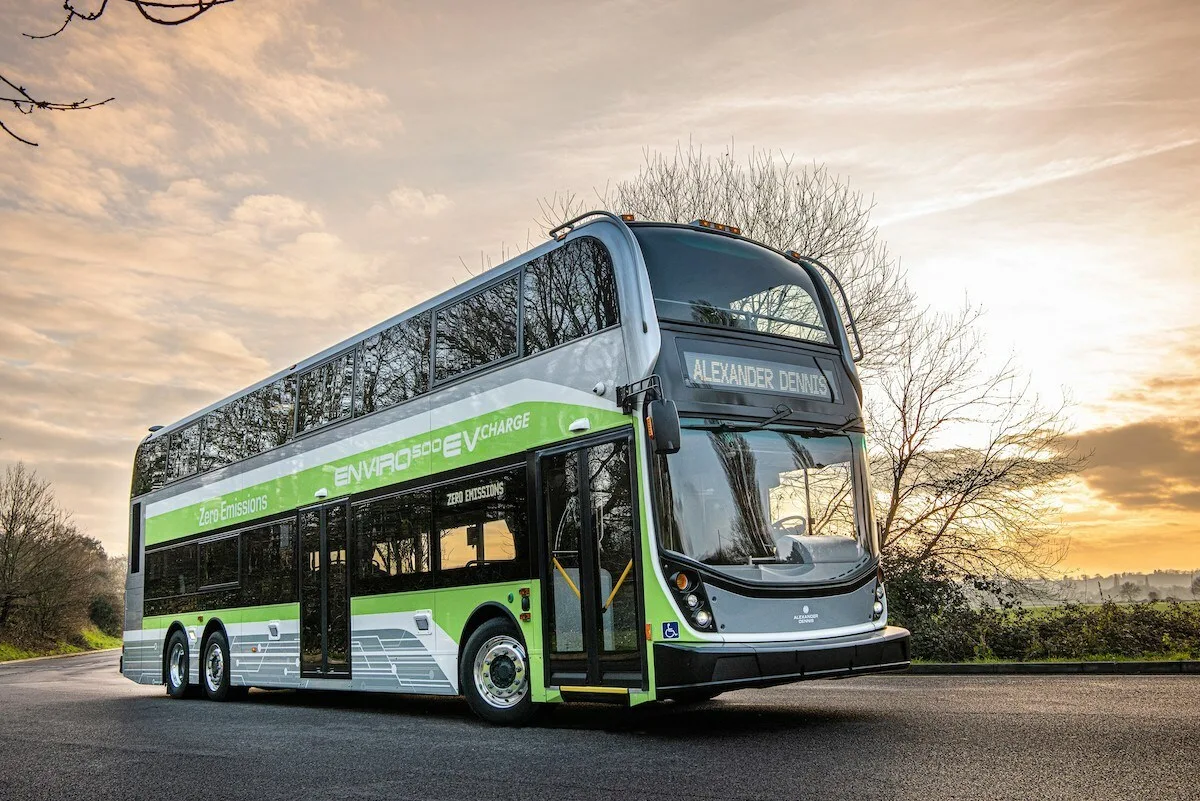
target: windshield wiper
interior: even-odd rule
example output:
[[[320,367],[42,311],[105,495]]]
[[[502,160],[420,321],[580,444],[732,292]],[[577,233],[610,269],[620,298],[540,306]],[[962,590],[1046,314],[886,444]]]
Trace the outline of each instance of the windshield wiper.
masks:
[[[714,424],[717,431],[727,432],[760,430],[785,418],[792,414],[793,410],[785,404],[781,403],[773,408],[774,414],[770,417],[755,423],[742,423],[732,424],[728,421],[710,421],[710,424]],[[824,437],[836,436],[844,433],[851,427],[862,422],[862,417],[855,416],[837,428],[828,429],[805,427],[789,433],[797,433],[803,436]]]
[[[777,422],[791,415],[793,410],[785,404],[781,403],[773,408],[774,415],[758,423],[751,425],[750,430],[758,430]]]
[[[801,429],[801,433],[805,436],[816,437],[825,437],[836,436],[844,433],[852,426],[862,423],[862,418],[857,416],[852,418],[842,425],[832,429],[827,429],[809,428]]]

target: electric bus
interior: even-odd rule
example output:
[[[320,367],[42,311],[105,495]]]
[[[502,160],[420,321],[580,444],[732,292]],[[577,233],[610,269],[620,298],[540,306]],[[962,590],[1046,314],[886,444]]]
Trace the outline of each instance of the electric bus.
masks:
[[[631,216],[592,211],[555,229],[545,244],[169,426],[154,427],[136,450],[121,673],[139,684],[164,684],[171,697],[236,698],[255,687],[462,695],[482,719],[503,724],[524,723],[543,704],[601,700],[630,706],[658,700],[699,701],[729,690],[902,669],[909,664],[909,632],[889,625],[870,486],[852,313],[844,324],[832,290],[842,285],[819,261],[752,242],[735,227],[702,220],[686,225],[635,221]]]

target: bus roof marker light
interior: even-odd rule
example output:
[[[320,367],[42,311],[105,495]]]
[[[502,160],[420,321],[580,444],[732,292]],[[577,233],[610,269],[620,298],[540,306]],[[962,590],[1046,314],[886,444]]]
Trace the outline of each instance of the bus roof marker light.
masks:
[[[691,225],[707,229],[730,233],[736,235],[740,235],[741,231],[740,227],[711,221],[702,218],[692,221]]]
[[[621,220],[626,223],[635,221],[635,215],[630,213],[624,213],[619,215]]]

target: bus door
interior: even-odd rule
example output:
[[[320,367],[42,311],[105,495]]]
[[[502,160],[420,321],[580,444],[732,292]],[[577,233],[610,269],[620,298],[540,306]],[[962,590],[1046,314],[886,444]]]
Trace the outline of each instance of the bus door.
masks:
[[[577,691],[623,692],[620,688],[644,687],[642,597],[640,585],[640,553],[629,434],[617,438],[595,441],[585,446],[551,451],[538,455],[539,530],[544,542],[543,595],[548,686]]]
[[[350,658],[349,594],[347,581],[348,529],[348,505],[343,501],[300,510],[300,535],[301,557],[299,561],[300,631],[301,677],[350,678]]]

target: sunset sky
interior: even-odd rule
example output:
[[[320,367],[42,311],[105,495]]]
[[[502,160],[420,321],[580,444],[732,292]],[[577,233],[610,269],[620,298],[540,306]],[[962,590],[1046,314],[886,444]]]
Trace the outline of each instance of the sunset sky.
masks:
[[[922,301],[938,309],[982,303],[989,353],[1014,356],[1046,399],[1072,397],[1071,424],[1092,465],[1063,501],[1072,544],[1063,569],[1092,572],[1200,567],[1200,83],[1200,9],[1194,2],[994,2],[720,3],[458,4],[238,0],[178,29],[148,25],[127,3],[114,3],[97,23],[74,23],[58,38],[36,42],[18,34],[48,32],[62,23],[59,0],[0,0],[0,73],[51,99],[118,98],[97,110],[25,117],[0,109],[0,119],[40,148],[0,136],[0,464],[23,460],[54,481],[63,504],[113,553],[124,553],[131,458],[148,425],[168,423],[452,285],[488,255],[538,240],[538,199],[566,190],[584,194],[637,172],[645,147],[669,151],[690,140],[710,151],[767,149],[821,164],[876,199],[874,218]]]

